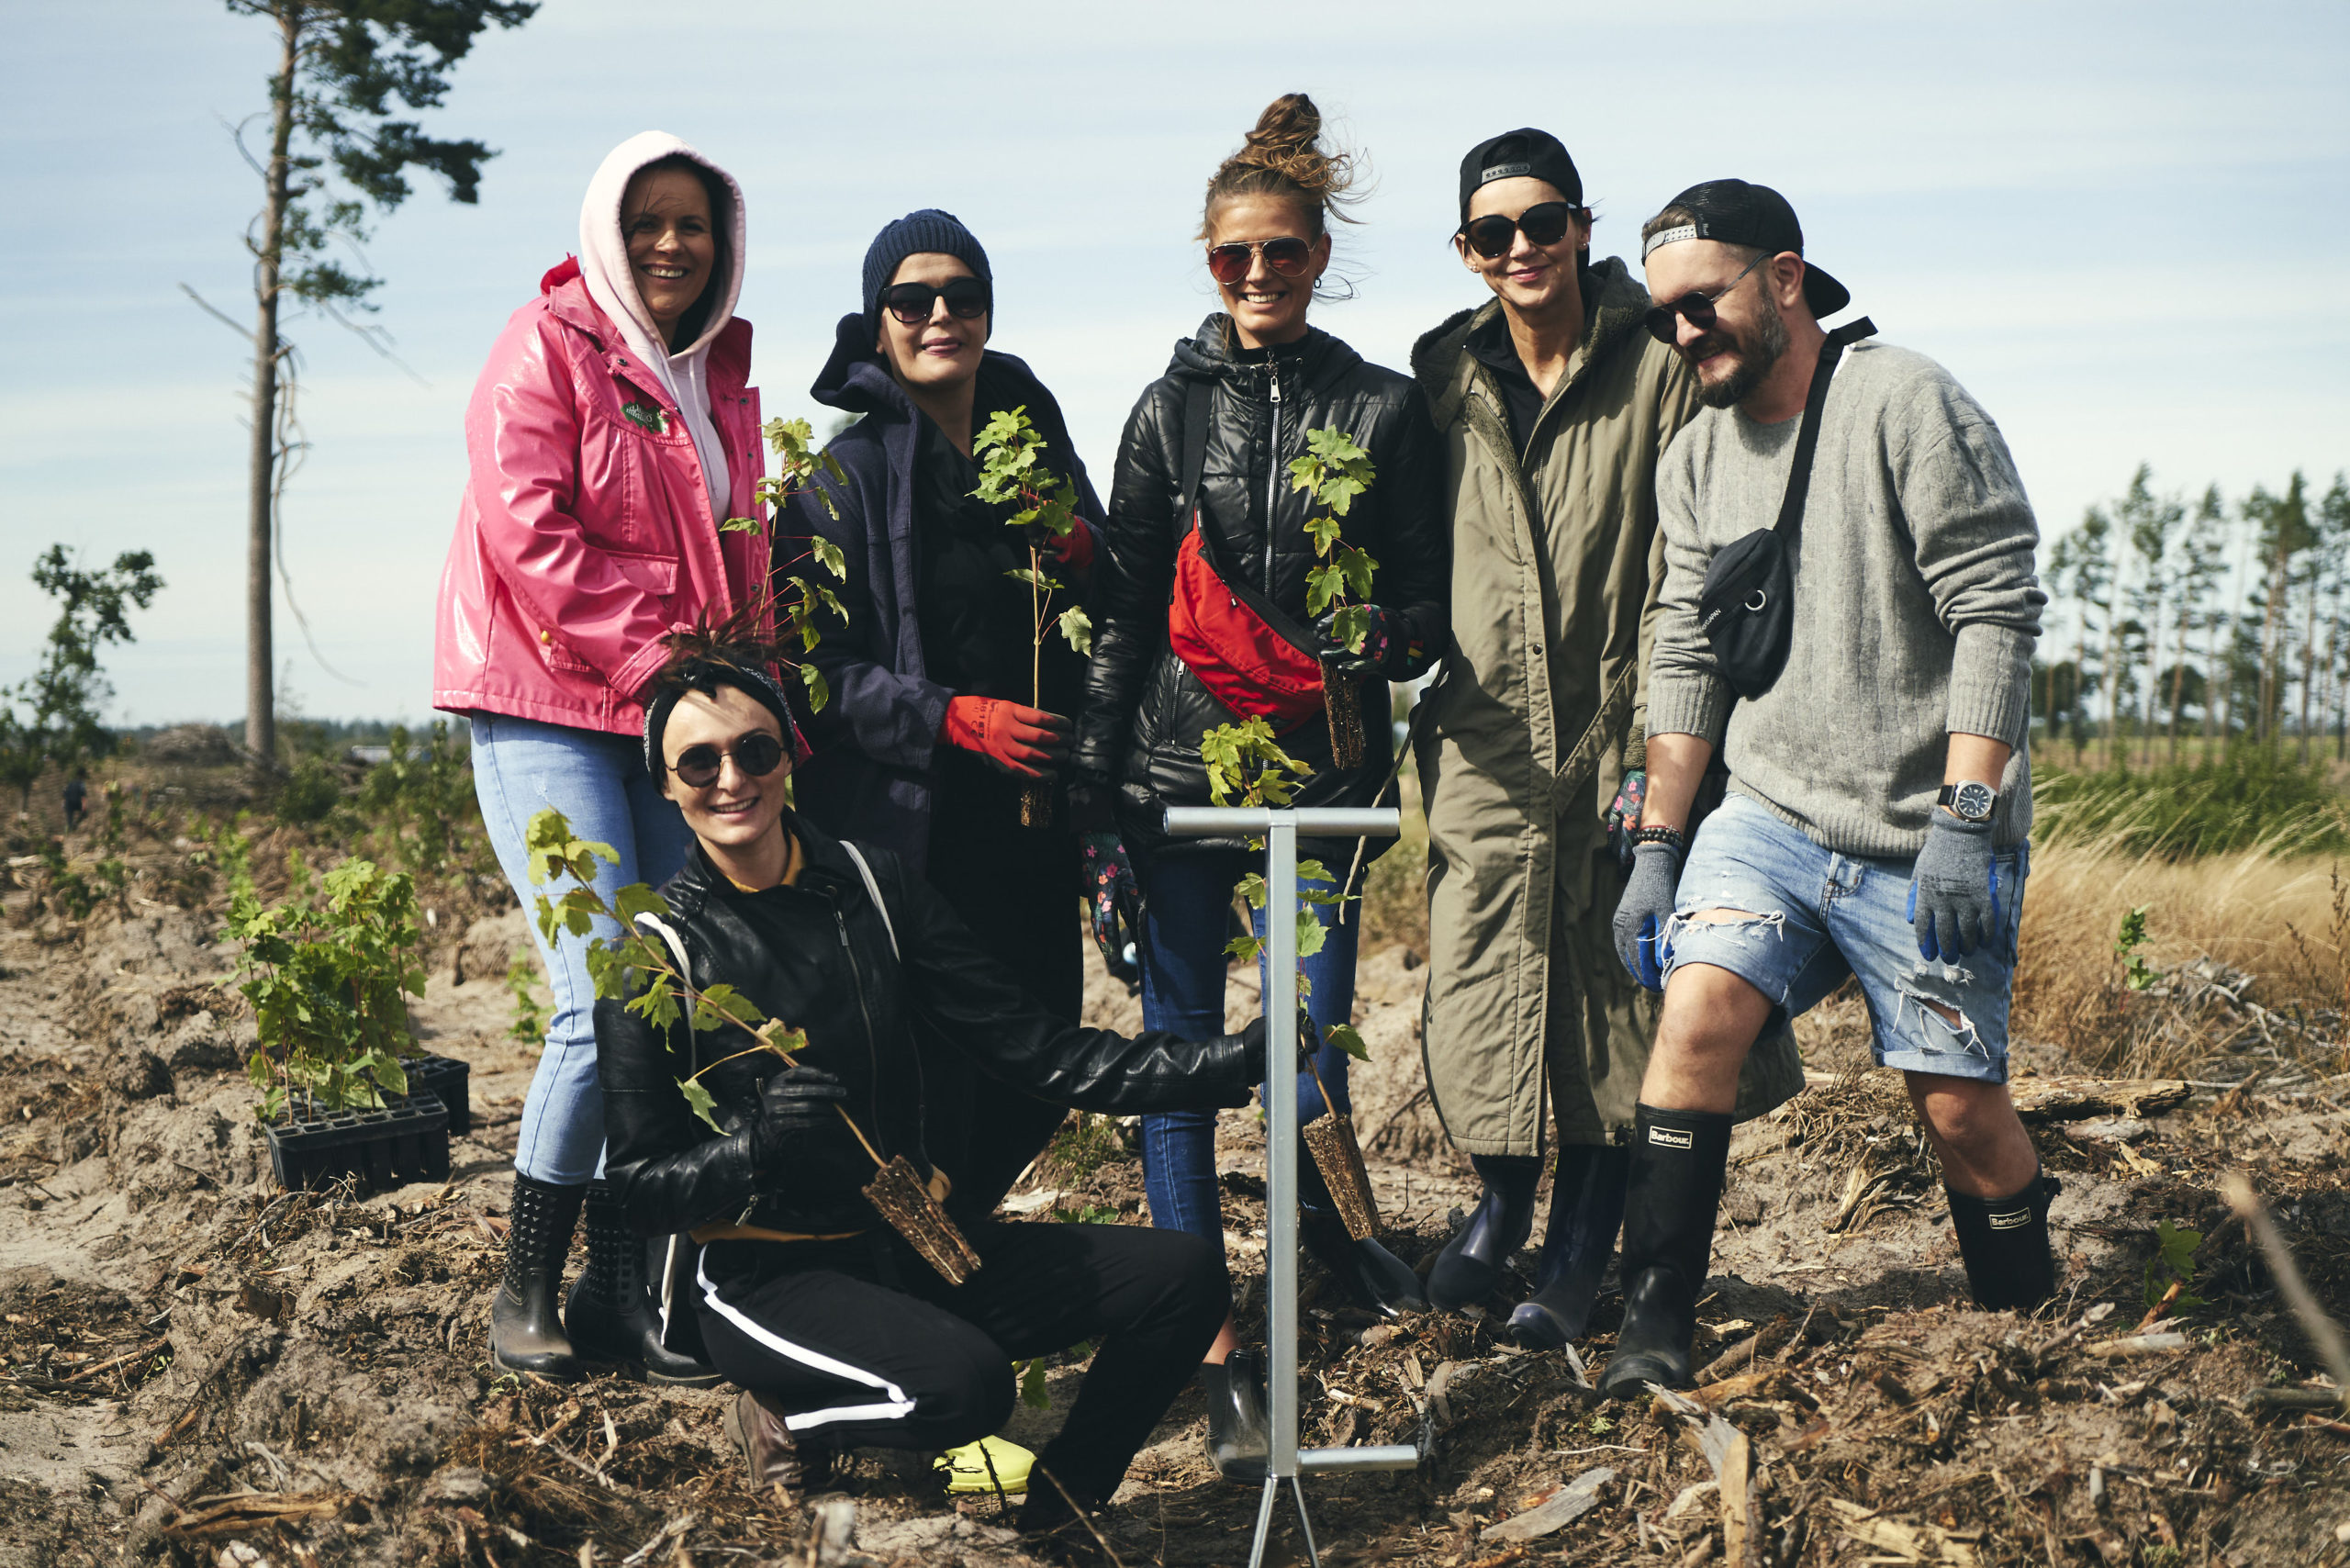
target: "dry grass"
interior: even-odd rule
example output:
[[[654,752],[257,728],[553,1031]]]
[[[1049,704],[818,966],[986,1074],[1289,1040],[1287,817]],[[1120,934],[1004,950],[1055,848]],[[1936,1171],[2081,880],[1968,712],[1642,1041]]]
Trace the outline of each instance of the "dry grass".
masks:
[[[2171,863],[2091,846],[2056,846],[2035,851],[2026,896],[2015,995],[2015,1035],[2060,1046],[2094,1069],[2172,1073],[2249,1031],[2297,1056],[2320,1040],[2339,1038],[2345,982],[2344,947],[2350,923],[2336,864],[2327,860],[2281,860],[2253,853]],[[2162,977],[2150,990],[2131,990],[2114,944],[2125,915],[2137,907],[2146,910],[2144,958]]]

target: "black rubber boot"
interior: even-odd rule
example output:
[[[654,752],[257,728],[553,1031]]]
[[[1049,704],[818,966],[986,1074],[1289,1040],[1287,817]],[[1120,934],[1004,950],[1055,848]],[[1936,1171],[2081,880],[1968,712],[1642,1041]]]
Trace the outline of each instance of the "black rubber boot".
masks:
[[[556,1299],[564,1265],[587,1188],[583,1185],[556,1185],[539,1182],[517,1171],[510,1207],[504,1281],[493,1302],[489,1335],[492,1364],[506,1372],[528,1373],[555,1381],[572,1381],[582,1372],[557,1314]]]
[[[1270,1434],[1264,1406],[1261,1368],[1254,1353],[1236,1350],[1225,1363],[1203,1363],[1199,1373],[1208,1409],[1207,1453],[1218,1474],[1226,1481],[1254,1484],[1262,1483],[1270,1453]]]
[[[1706,1278],[1733,1122],[1729,1114],[1659,1109],[1638,1105],[1628,1182],[1622,1252],[1627,1311],[1615,1350],[1598,1383],[1601,1394],[1611,1398],[1634,1398],[1651,1382],[1673,1388],[1690,1386],[1695,1305]]]
[[[1429,1310],[1429,1303],[1416,1271],[1374,1238],[1354,1240],[1338,1215],[1319,1169],[1301,1151],[1299,1176],[1302,1238],[1305,1247],[1357,1304],[1390,1316]]]
[[[645,1245],[624,1223],[619,1203],[609,1185],[600,1180],[587,1184],[583,1210],[588,1253],[588,1266],[565,1296],[564,1320],[575,1356],[582,1362],[613,1366],[629,1377],[659,1384],[710,1387],[721,1381],[719,1372],[708,1364],[663,1347],[659,1316],[648,1290]]]
[[[1447,1242],[1429,1271],[1427,1295],[1437,1307],[1451,1310],[1482,1302],[1492,1293],[1509,1257],[1525,1245],[1532,1228],[1534,1205],[1540,1175],[1539,1157],[1471,1156],[1472,1162],[1483,1182],[1483,1195],[1462,1227]]]
[[[2031,1310],[2052,1297],[2057,1287],[2048,1227],[2049,1204],[2062,1185],[2041,1172],[2019,1193],[2004,1200],[1986,1200],[1944,1188],[1975,1303],[1986,1310]]]
[[[1516,1307],[1508,1326],[1517,1344],[1528,1350],[1553,1350],[1583,1336],[1588,1329],[1591,1313],[1623,1218],[1632,1151],[1627,1147],[1570,1146],[1561,1149],[1535,1294]]]

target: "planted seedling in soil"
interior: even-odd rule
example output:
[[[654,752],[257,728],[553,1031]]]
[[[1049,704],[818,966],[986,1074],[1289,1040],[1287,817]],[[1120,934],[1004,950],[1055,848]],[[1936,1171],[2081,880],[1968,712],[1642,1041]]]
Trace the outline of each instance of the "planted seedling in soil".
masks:
[[[803,493],[813,493],[835,520],[839,514],[834,498],[817,482],[822,477],[845,486],[845,474],[828,451],[812,448],[812,430],[807,420],[769,420],[763,431],[778,461],[778,473],[757,481],[757,497],[768,509],[770,521],[767,524],[753,517],[733,517],[720,525],[722,532],[768,532],[771,554],[778,543],[771,530],[790,499]],[[845,625],[847,616],[834,590],[794,571],[775,577],[780,589],[770,599],[778,643],[799,642],[802,654],[812,651],[820,642],[819,610]],[[818,533],[808,537],[806,553],[785,565],[800,567],[811,559],[836,581],[845,581],[845,561],[838,546]],[[812,712],[821,711],[829,700],[828,685],[813,662],[803,659],[796,666]]]
[[[661,894],[641,882],[621,888],[609,903],[593,885],[596,860],[618,863],[611,846],[575,838],[563,813],[546,807],[533,815],[527,830],[528,874],[534,887],[551,888],[566,878],[573,885],[555,895],[542,891],[534,898],[537,927],[552,947],[563,931],[587,941],[587,962],[599,999],[621,999],[625,1007],[664,1032],[685,1021],[698,1063],[700,1036],[739,1030],[751,1043],[675,1081],[688,1108],[716,1134],[726,1133],[714,1117],[715,1099],[700,1080],[711,1070],[744,1056],[767,1052],[789,1067],[810,1047],[805,1032],[768,1017],[729,983],[696,986],[664,940],[639,926],[641,917],[667,920],[670,908]],[[963,1284],[981,1261],[903,1155],[884,1159],[845,1107],[834,1106],[878,1170],[863,1192],[869,1204],[950,1283]],[[599,918],[618,925],[617,935],[597,935]]]
[[[979,464],[979,483],[970,494],[981,502],[1015,509],[1005,523],[1023,532],[1029,565],[1008,575],[1030,587],[1032,612],[1032,686],[1030,706],[1041,708],[1041,651],[1047,636],[1057,629],[1079,656],[1090,655],[1092,627],[1090,619],[1080,605],[1052,611],[1053,597],[1069,587],[1047,571],[1046,542],[1068,537],[1077,526],[1074,483],[1044,466],[1042,460],[1048,444],[1025,415],[1024,406],[993,413],[973,440],[972,454]],[[1048,778],[1026,781],[1021,795],[1021,822],[1025,826],[1048,826],[1052,814],[1052,790]]]
[[[1308,493],[1325,510],[1306,521],[1319,563],[1307,575],[1307,615],[1316,621],[1334,605],[1339,607],[1332,629],[1333,639],[1347,656],[1362,653],[1369,629],[1367,611],[1377,562],[1362,550],[1343,541],[1341,522],[1356,498],[1369,490],[1375,475],[1370,456],[1347,431],[1313,429],[1304,433],[1309,454],[1291,462],[1292,487]],[[1336,767],[1348,770],[1361,766],[1367,752],[1360,694],[1363,677],[1338,666],[1339,653],[1335,649],[1321,655],[1326,708]]]
[[[1201,750],[1213,801],[1219,806],[1285,807],[1291,803],[1297,784],[1313,773],[1310,766],[1284,752],[1267,720],[1253,717],[1240,723],[1218,726],[1203,736]],[[1315,1052],[1309,1048],[1304,1057],[1326,1111],[1302,1128],[1302,1136],[1352,1238],[1366,1240],[1378,1230],[1377,1206],[1350,1114],[1339,1111],[1315,1063]],[[1304,1006],[1312,986],[1302,961],[1321,952],[1328,933],[1312,906],[1343,904],[1348,896],[1342,890],[1302,886],[1307,882],[1336,883],[1326,865],[1309,857],[1297,862],[1299,917],[1295,922],[1300,1042],[1312,1047],[1311,1025]],[[1325,1030],[1324,1040],[1358,1060],[1368,1061],[1367,1047],[1352,1025],[1341,1023]],[[1265,910],[1270,895],[1262,872],[1249,872],[1236,885],[1235,892],[1254,913]],[[1260,958],[1264,939],[1252,935],[1231,939],[1226,955],[1248,961]],[[1262,840],[1251,840],[1251,849],[1262,849]],[[1268,1018],[1269,1050],[1272,1022]]]

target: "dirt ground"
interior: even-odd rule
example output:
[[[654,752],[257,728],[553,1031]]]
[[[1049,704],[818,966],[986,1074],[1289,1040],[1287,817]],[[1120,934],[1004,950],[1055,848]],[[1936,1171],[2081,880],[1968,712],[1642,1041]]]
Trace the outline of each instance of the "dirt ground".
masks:
[[[1530,1249],[1487,1308],[1388,1324],[1327,1299],[1307,1269],[1306,1435],[1314,1443],[1421,1442],[1421,1470],[1307,1483],[1325,1561],[1485,1568],[1517,1562],[1795,1563],[2311,1564],[2350,1562],[2350,1425],[2311,1376],[2317,1361],[2217,1188],[2224,1169],[2250,1169],[2322,1300],[2350,1310],[2350,1226],[2341,1105],[2325,1078],[2236,1029],[2181,1106],[2037,1125],[2042,1150],[2065,1187],[2055,1206],[2065,1294],[2032,1318],[1971,1310],[1939,1183],[1897,1083],[1866,1067],[1865,1017],[1844,1000],[1803,1023],[1813,1090],[1740,1133],[1703,1320],[1707,1374],[1693,1401],[1599,1404],[1583,1374],[1604,1361],[1619,1311],[1612,1285],[1581,1353],[1521,1354],[1494,1337],[1534,1266]],[[413,1014],[427,1047],[472,1063],[475,1119],[446,1182],[371,1193],[285,1193],[275,1186],[239,1061],[252,1036],[206,917],[135,897],[129,918],[0,926],[0,1565],[851,1562],[1005,1565],[1025,1561],[992,1498],[949,1507],[923,1454],[864,1453],[828,1498],[750,1493],[718,1428],[724,1394],[656,1390],[610,1378],[562,1387],[497,1376],[484,1357],[515,1126],[534,1053],[509,1039],[506,964],[523,935],[518,912],[466,921]],[[1393,946],[1364,959],[1358,1016],[1373,1056],[1354,1093],[1391,1246],[1425,1264],[1474,1193],[1429,1112],[1419,1069],[1417,956]],[[1116,1499],[1108,1541],[1125,1564],[1244,1562],[1257,1494],[1218,1482],[1203,1461],[1195,1393],[1174,1408]],[[1071,1132],[1011,1202],[1031,1217],[1142,1219],[1138,1162],[1113,1123]],[[1218,1147],[1244,1334],[1261,1319],[1262,1156],[1252,1113],[1226,1113]],[[2201,1231],[2184,1302],[2152,1325],[2146,1282],[2161,1220]],[[1054,1369],[1051,1409],[1021,1411],[1008,1435],[1034,1445],[1050,1432],[1080,1369]],[[1096,1018],[1132,1025],[1137,1004],[1096,969],[1088,999]],[[2018,1061],[2045,1080],[2077,1065],[2026,1046]],[[1234,976],[1234,1017],[1254,1010],[1254,976]],[[1304,1560],[1285,1514],[1276,1560]]]

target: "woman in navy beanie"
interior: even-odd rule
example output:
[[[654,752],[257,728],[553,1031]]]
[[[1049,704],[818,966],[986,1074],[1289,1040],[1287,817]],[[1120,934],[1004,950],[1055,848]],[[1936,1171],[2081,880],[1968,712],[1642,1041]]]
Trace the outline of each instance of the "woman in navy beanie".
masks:
[[[817,755],[796,774],[798,808],[828,833],[887,847],[934,886],[990,952],[1048,1010],[1075,1023],[1083,992],[1078,838],[1063,800],[1052,826],[1023,827],[1018,802],[1024,784],[1059,773],[1083,682],[1084,662],[1055,635],[1040,655],[1041,706],[1032,707],[1030,590],[1007,574],[1028,564],[1025,536],[1005,524],[1014,510],[976,501],[972,437],[992,413],[1022,408],[1046,441],[1045,465],[1075,483],[1080,522],[1054,575],[1081,586],[1089,573],[1100,507],[1055,399],[1022,360],[985,348],[992,325],[992,272],[980,241],[950,213],[924,208],[884,226],[865,255],[859,308],[841,318],[833,353],[811,390],[819,402],[862,417],[830,443],[846,480],[798,501],[802,521],[845,553],[846,629],[829,629],[812,655],[833,692],[813,738]],[[954,1179],[954,1211],[982,1218],[1050,1139],[1065,1112],[973,1073],[962,1053],[942,1049],[925,1067],[933,1157]]]

